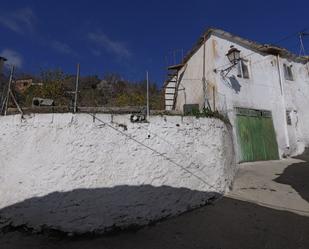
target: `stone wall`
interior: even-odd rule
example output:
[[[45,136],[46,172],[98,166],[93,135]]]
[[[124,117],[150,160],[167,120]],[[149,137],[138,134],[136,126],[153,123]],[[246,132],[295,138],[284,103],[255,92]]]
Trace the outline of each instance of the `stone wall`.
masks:
[[[101,233],[113,230],[142,225],[164,218],[175,215],[205,204],[210,199],[224,193],[232,183],[235,170],[233,146],[230,129],[220,120],[215,119],[174,116],[151,116],[148,123],[131,123],[129,115],[98,114],[94,117],[88,114],[67,114],[39,114],[27,116],[22,120],[19,115],[0,117],[0,227],[24,226],[37,232],[47,229],[57,230],[69,233]]]

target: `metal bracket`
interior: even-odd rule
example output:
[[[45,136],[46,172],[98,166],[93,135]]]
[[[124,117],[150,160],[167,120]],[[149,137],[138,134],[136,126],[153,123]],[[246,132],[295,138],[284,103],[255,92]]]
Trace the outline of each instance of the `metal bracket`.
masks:
[[[230,66],[225,69],[221,70],[219,70],[220,74],[223,78],[227,78],[226,77],[230,72],[238,63],[239,59],[238,61],[236,61]],[[216,69],[214,69],[214,72],[216,73],[219,71]]]

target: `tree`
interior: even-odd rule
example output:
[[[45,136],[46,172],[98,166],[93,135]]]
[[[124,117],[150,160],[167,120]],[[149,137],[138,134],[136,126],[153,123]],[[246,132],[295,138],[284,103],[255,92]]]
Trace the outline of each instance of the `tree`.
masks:
[[[104,74],[102,81],[97,75],[80,76],[78,99],[78,105],[90,107],[97,106],[116,106],[120,107],[125,106],[146,106],[146,80],[134,82],[124,79],[119,75],[114,73]],[[34,97],[49,98],[54,100],[56,105],[61,106],[69,106],[72,104],[73,96],[75,89],[76,76],[63,73],[61,70],[47,70],[41,72],[36,81],[44,84],[30,86],[22,95],[18,97],[22,106],[31,106]],[[162,93],[154,82],[151,82],[149,87],[150,103],[151,109],[163,109],[164,105],[164,97]]]

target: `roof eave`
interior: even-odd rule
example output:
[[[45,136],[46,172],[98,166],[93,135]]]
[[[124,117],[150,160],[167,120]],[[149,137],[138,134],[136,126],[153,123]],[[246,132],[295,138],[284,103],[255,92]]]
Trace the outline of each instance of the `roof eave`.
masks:
[[[214,35],[220,38],[226,39],[230,41],[238,44],[256,52],[265,55],[278,55],[284,58],[297,62],[304,63],[308,62],[308,59],[304,58],[304,56],[300,57],[294,54],[288,50],[279,46],[270,44],[261,44],[251,40],[243,38],[220,29],[214,28],[208,28],[203,34],[185,57],[183,61],[184,66],[190,59],[200,48],[211,35]]]

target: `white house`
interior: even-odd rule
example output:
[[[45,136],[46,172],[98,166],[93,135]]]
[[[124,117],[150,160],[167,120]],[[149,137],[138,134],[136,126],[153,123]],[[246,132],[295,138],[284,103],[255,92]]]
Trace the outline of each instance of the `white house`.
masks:
[[[184,112],[191,108],[208,108],[218,111],[227,115],[233,127],[235,150],[239,161],[251,161],[277,159],[287,156],[301,153],[305,146],[309,146],[309,68],[308,57],[298,57],[285,49],[268,44],[261,44],[239,37],[218,29],[208,29],[180,64],[169,67],[169,74],[165,85],[165,110],[174,110]],[[233,60],[228,57],[233,55],[237,56],[239,51],[240,58]]]

